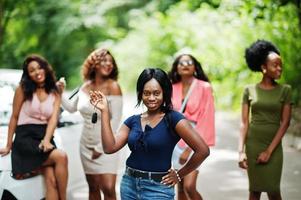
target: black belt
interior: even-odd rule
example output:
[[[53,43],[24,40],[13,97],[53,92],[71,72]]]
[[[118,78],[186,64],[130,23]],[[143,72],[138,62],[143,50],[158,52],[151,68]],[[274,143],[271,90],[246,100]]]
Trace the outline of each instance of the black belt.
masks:
[[[126,171],[125,173],[130,176],[135,178],[139,178],[153,180],[157,182],[161,182],[162,181],[162,177],[166,175],[167,174],[169,173],[167,172],[150,172],[138,170],[128,167],[126,167]]]

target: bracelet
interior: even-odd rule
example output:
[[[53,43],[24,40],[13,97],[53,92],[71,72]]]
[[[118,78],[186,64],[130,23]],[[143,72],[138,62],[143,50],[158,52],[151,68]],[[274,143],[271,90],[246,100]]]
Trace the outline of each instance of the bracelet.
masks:
[[[178,180],[178,182],[181,182],[182,179],[180,177],[177,170],[174,170]]]

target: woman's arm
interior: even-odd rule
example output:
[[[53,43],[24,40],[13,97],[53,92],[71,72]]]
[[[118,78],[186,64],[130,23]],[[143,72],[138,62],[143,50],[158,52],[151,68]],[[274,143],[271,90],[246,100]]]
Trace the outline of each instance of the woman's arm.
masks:
[[[78,99],[79,99],[77,94],[74,98],[76,99],[70,100],[66,97],[64,96],[66,95],[62,94],[61,101],[62,107],[69,112],[72,113],[76,112],[77,110]]]
[[[62,97],[58,94],[55,94],[54,108],[51,116],[48,122],[46,132],[41,144],[44,152],[46,152],[52,149],[53,149],[53,145],[50,142],[53,136],[55,128],[57,127],[57,123],[60,110],[61,98]]]
[[[62,107],[66,110],[71,113],[73,113],[77,111],[78,97],[78,95],[77,94],[71,102],[71,99],[66,97],[63,92],[66,86],[66,82],[64,77],[61,77],[57,82],[56,84],[58,88],[60,96],[61,96],[61,101]],[[74,94],[78,93],[78,90],[82,89],[78,87]]]
[[[114,134],[116,133],[118,128],[120,125],[122,114],[123,104],[122,99],[122,95],[121,90],[119,84],[115,81],[114,81],[110,88],[110,95],[111,97],[109,103],[110,117],[110,121],[113,133]],[[94,149],[96,152],[101,153],[105,152],[103,150],[103,148],[101,142],[99,141],[100,142]],[[98,155],[100,156],[102,154]]]
[[[90,97],[91,104],[101,111],[101,134],[104,152],[108,154],[114,153],[121,149],[127,143],[128,135],[130,130],[127,126],[123,124],[120,128],[115,136],[114,135],[111,126],[110,120],[110,116],[107,99],[106,98],[104,94],[98,91],[93,91],[95,92],[91,92]]]
[[[248,131],[249,123],[249,104],[244,104],[246,103],[242,104],[242,111],[241,120],[240,131],[238,148],[239,156],[239,166],[244,169],[247,169],[247,159],[245,151],[245,143]]]
[[[208,157],[210,152],[208,147],[204,141],[190,124],[186,119],[181,119],[177,124],[175,128],[175,129],[177,133],[193,151],[193,153],[191,157],[185,165],[178,172],[179,177],[182,178],[194,170]]]
[[[265,151],[261,153],[260,154],[257,159],[257,163],[266,163],[269,161],[270,157],[274,151],[277,146],[278,146],[287,130],[289,126],[291,117],[291,109],[292,109],[290,104],[285,104],[283,107],[281,117],[281,123],[279,128],[276,134],[271,143]]]
[[[7,143],[6,148],[0,150],[0,154],[3,155],[3,156],[8,154],[12,148],[13,136],[14,135],[18,120],[20,111],[23,103],[24,101],[24,95],[23,90],[21,86],[18,86],[15,92],[14,99],[13,98],[12,114],[9,122],[8,131]]]

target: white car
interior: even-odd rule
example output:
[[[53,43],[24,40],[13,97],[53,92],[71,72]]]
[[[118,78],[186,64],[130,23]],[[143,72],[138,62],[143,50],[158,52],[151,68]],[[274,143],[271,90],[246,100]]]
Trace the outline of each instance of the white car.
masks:
[[[19,199],[20,200],[39,200],[45,198],[45,186],[42,174],[34,177],[22,180],[17,180],[11,177],[11,154],[9,154],[5,156],[0,156],[0,199],[3,200]],[[18,84],[21,78],[22,70],[0,69],[0,94],[1,98],[0,102],[0,148],[5,147],[7,140],[7,135],[8,125],[12,110],[12,104],[14,93],[14,91]],[[74,121],[67,113],[63,112],[59,120],[58,127],[54,135],[54,139],[57,147],[65,150],[61,135],[65,135],[64,138],[69,133],[71,133],[78,129],[79,124],[80,120]],[[67,149],[74,149],[74,147],[66,143]],[[78,141],[75,141],[74,144],[78,146]],[[77,170],[78,166],[74,168],[78,171],[83,169]],[[69,158],[69,166],[71,165]],[[75,138],[80,139],[77,137],[73,137]],[[75,126],[71,126],[75,124]]]

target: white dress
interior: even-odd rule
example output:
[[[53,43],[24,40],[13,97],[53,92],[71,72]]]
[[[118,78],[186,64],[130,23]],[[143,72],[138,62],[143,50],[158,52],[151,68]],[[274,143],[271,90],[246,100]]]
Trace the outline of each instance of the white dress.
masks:
[[[79,111],[82,116],[84,120],[81,138],[80,139],[80,155],[83,167],[85,174],[117,174],[118,165],[119,161],[119,153],[109,154],[105,154],[103,150],[101,138],[101,126],[100,111],[94,108],[90,103],[90,99],[89,95],[84,92],[80,89],[73,101],[67,99],[63,97],[62,102],[63,108],[70,112]],[[122,113],[122,96],[113,95],[107,97],[110,108],[111,118],[111,125],[114,135],[120,124]],[[100,157],[92,160],[92,149],[103,154]],[[96,123],[94,125],[91,121],[92,115],[96,111],[98,118]]]

